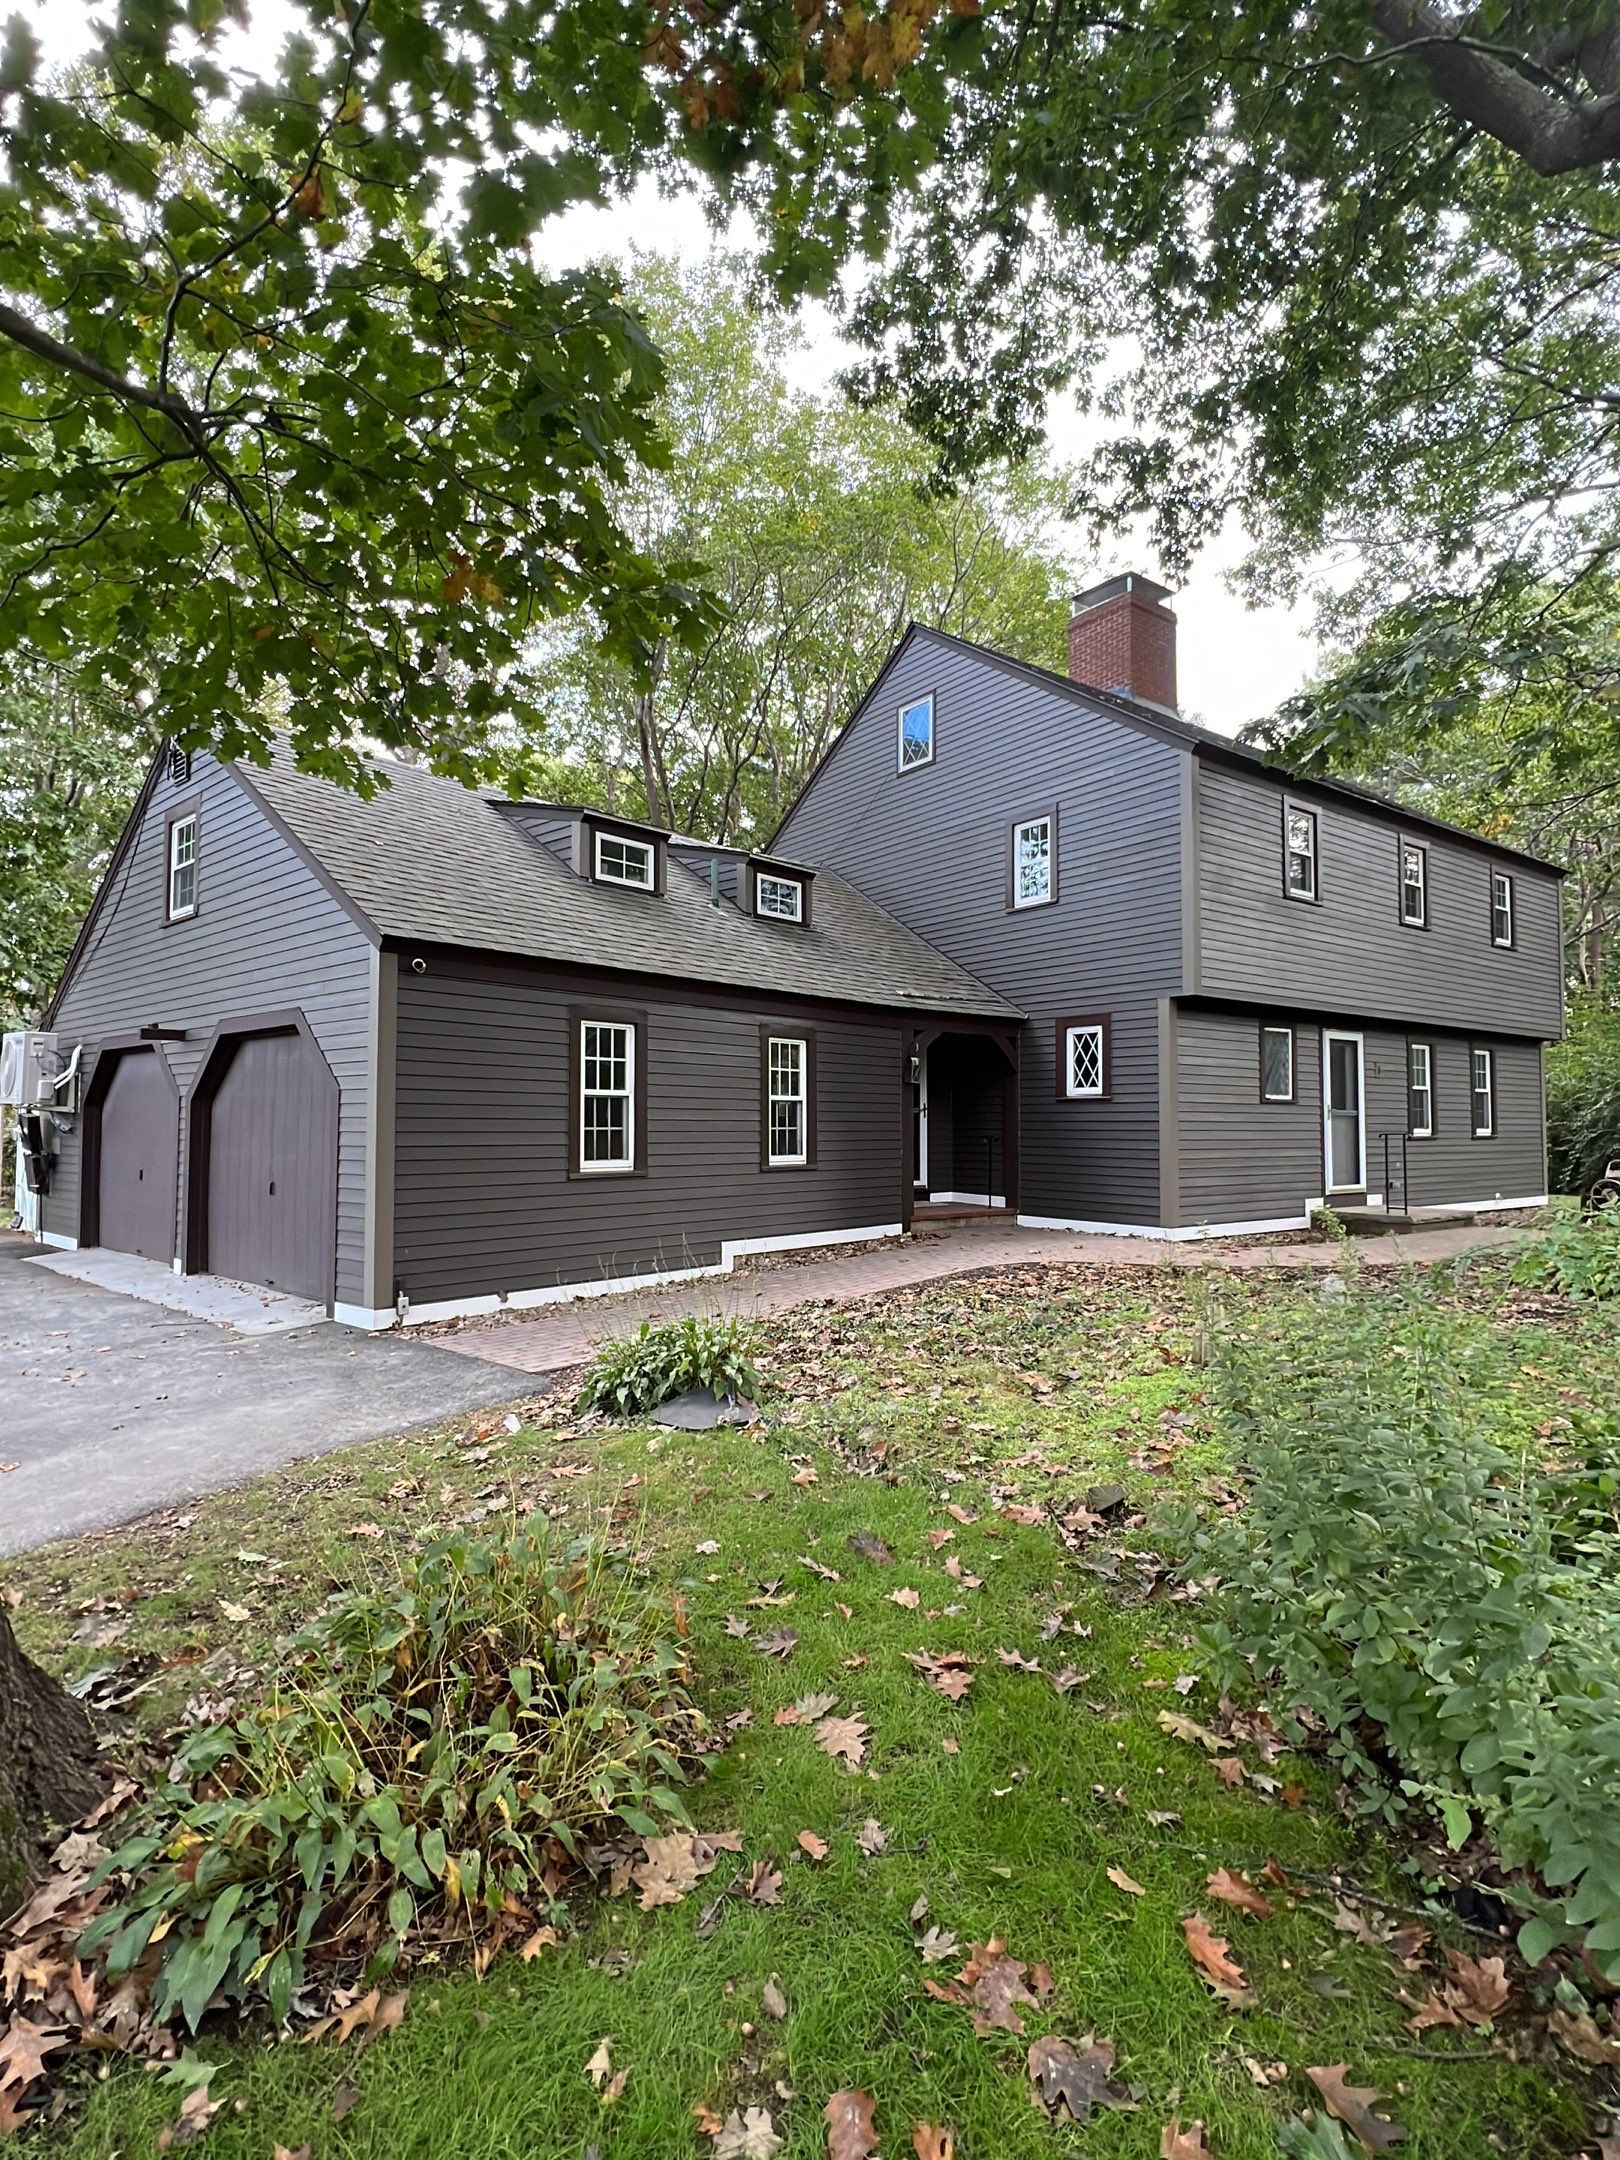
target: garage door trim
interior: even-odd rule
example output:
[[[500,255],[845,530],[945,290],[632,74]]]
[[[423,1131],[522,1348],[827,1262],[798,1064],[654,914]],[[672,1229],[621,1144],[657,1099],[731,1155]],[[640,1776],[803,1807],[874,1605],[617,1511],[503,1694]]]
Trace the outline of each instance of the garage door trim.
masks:
[[[102,1108],[125,1053],[153,1054],[174,1096],[178,1128],[180,1089],[168,1058],[160,1043],[133,1031],[100,1038],[83,1099],[78,1242],[81,1248],[98,1247],[100,1240],[100,1211]]]
[[[249,1038],[297,1032],[331,1081],[334,1100],[334,1133],[337,1137],[341,1097],[340,1085],[303,1010],[289,1008],[219,1021],[210,1034],[190,1093],[186,1154],[187,1177],[183,1223],[183,1265],[186,1273],[208,1273],[209,1184],[213,1103],[240,1043]],[[336,1247],[336,1151],[334,1147],[332,1195],[334,1234],[325,1301],[330,1309],[335,1297]]]

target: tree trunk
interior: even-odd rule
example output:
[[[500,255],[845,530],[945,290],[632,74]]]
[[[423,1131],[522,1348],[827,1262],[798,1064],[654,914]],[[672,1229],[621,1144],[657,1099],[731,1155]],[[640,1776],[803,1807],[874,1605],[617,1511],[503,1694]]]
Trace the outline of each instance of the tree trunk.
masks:
[[[63,1687],[20,1650],[4,1607],[0,1605],[0,1918],[4,1917],[22,1890],[46,1824],[70,1825],[80,1820],[102,1795],[103,1787],[95,1775],[96,1739],[88,1713]]]

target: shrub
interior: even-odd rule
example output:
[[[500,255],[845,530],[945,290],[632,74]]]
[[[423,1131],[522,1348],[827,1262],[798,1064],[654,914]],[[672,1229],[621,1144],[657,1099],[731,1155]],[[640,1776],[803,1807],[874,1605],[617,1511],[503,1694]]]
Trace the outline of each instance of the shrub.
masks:
[[[187,1738],[140,1831],[102,1866],[131,1876],[124,1898],[80,1938],[84,1955],[105,1948],[109,1978],[128,1974],[155,1944],[154,2011],[196,2027],[211,2000],[264,1997],[279,2020],[315,1964],[388,1970],[414,1937],[442,1941],[495,1932],[503,1914],[543,1901],[542,1875],[587,1837],[624,1825],[645,1836],[683,1815],[676,1792],[701,1735],[674,1616],[636,1590],[615,1556],[586,1540],[557,1545],[538,1517],[492,1543],[455,1534],[430,1544],[388,1585],[344,1592],[294,1641],[287,1668],[262,1705]]]
[[[1540,1235],[1516,1254],[1512,1270],[1514,1280],[1525,1285],[1559,1291],[1574,1297],[1620,1298],[1620,1205],[1609,1201],[1589,1215],[1561,1215]]]
[[[1549,1169],[1553,1191],[1584,1194],[1602,1174],[1610,1158],[1620,1153],[1620,1005],[1605,996],[1589,995],[1571,1000],[1566,1039],[1549,1047],[1546,1066]]]
[[[599,1349],[580,1395],[580,1407],[626,1417],[645,1413],[689,1389],[706,1388],[717,1396],[752,1400],[761,1384],[752,1360],[755,1331],[735,1318],[694,1316],[656,1326],[644,1321],[635,1334],[610,1340]]]
[[[1532,1914],[1520,1942],[1532,1959],[1582,1931],[1600,1965],[1620,1976],[1620,1599],[1614,1538],[1595,1510],[1554,1489],[1503,1437],[1503,1350],[1413,1289],[1357,1287],[1340,1300],[1311,1302],[1221,1337],[1213,1371],[1216,1412],[1250,1485],[1243,1513],[1208,1524],[1197,1539],[1199,1570],[1213,1562],[1224,1587],[1209,1637],[1228,1687],[1274,1680],[1278,1702],[1313,1712],[1366,1810],[1393,1813],[1416,1800],[1432,1804],[1459,1845],[1479,1815],[1508,1867],[1533,1869],[1554,1895],[1516,1891]]]

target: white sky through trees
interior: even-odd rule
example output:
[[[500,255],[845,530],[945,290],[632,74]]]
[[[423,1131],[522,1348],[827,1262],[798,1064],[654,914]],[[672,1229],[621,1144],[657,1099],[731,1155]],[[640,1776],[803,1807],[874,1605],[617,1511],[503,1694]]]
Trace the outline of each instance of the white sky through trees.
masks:
[[[1307,606],[1248,609],[1225,582],[1247,550],[1242,530],[1230,530],[1206,550],[1172,601],[1179,623],[1178,675],[1184,713],[1229,734],[1268,712],[1301,685],[1318,659]],[[605,256],[627,258],[635,247],[690,260],[706,252],[715,239],[696,201],[670,201],[646,185],[631,202],[607,210],[574,209],[546,227],[541,252],[546,265],[557,268]],[[59,0],[12,0],[34,30],[48,62],[67,62],[84,52],[112,5],[62,6]],[[812,307],[802,313],[804,343],[792,373],[806,388],[825,389],[845,354],[825,312]],[[291,18],[282,0],[252,0],[250,19],[232,56],[249,72],[273,54]],[[1050,433],[1052,453],[1061,461],[1077,462],[1088,449],[1088,427],[1066,400],[1055,400]],[[1094,566],[1098,577],[1133,568],[1153,575],[1155,567],[1142,542],[1123,536],[1116,550],[1099,554]],[[747,248],[748,233],[740,226],[731,237],[738,248]]]

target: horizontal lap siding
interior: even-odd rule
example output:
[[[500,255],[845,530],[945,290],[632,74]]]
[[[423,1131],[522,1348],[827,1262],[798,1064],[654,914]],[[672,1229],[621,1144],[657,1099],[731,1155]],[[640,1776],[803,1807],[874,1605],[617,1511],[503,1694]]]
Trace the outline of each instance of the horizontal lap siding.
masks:
[[[852,724],[778,837],[782,853],[833,868],[1030,1016],[1021,1034],[1020,1209],[1026,1213],[1069,1219],[1153,1223],[1160,1219],[1157,1000],[1181,987],[1180,786],[1187,753],[977,656],[922,634],[913,639]],[[1083,1011],[1112,1015],[1114,1088],[1106,1103],[1056,1099],[1055,1022]],[[1057,805],[1059,901],[1050,907],[1014,912],[1006,907],[1008,826]],[[931,690],[936,702],[935,762],[900,775],[896,769],[897,710]]]
[[[1325,1192],[1320,1018],[1276,1009],[1253,1013],[1214,1012],[1183,1006],[1176,1015],[1181,1226],[1295,1216]],[[1506,1038],[1412,1029],[1412,1037],[1432,1045],[1435,1092],[1435,1137],[1407,1142],[1411,1206],[1432,1207],[1535,1197],[1546,1190],[1540,1046]],[[1367,1179],[1372,1193],[1385,1191],[1383,1134],[1389,1134],[1390,1190],[1400,1205],[1400,1136],[1407,1127],[1407,1032],[1342,1022],[1364,1037]],[[1296,1101],[1290,1105],[1257,1100],[1260,1025],[1294,1025],[1296,1038]],[[1497,1079],[1496,1133],[1476,1141],[1471,1134],[1468,1051],[1474,1043],[1494,1051]]]
[[[185,1211],[186,1101],[214,1027],[237,1016],[301,1007],[340,1087],[337,1297],[358,1301],[363,1277],[366,1115],[370,1078],[370,943],[229,771],[198,755],[191,784],[178,788],[161,776],[52,1024],[66,1041],[84,1043],[87,1079],[100,1041],[151,1024],[185,1029],[187,1040],[158,1045],[174,1076],[182,1099],[180,1215]],[[167,821],[179,805],[195,802],[200,825],[196,916],[172,925],[165,920]],[[73,1121],[42,1213],[45,1230],[74,1238],[79,1235],[82,1119]]]
[[[894,1222],[900,1215],[901,1043],[896,1023],[829,1019],[767,1003],[693,1005],[631,993],[608,976],[595,987],[501,964],[435,958],[425,973],[400,975],[395,1118],[395,1284],[418,1304],[716,1263],[723,1240],[813,1234]],[[646,1176],[570,1177],[574,1108],[570,1093],[569,1011],[594,1006],[645,1012],[647,1031]],[[813,1026],[817,1045],[817,1161],[809,1170],[760,1169],[760,1026]]]
[[[1198,992],[1213,998],[1274,999],[1283,1004],[1455,1028],[1483,1027],[1548,1040],[1562,1032],[1559,882],[1553,875],[1493,856],[1488,849],[1414,829],[1409,836],[1427,848],[1429,928],[1406,927],[1398,920],[1400,819],[1201,758],[1196,761],[1200,926]],[[1318,822],[1320,904],[1291,901],[1283,890],[1282,804],[1286,793],[1316,811]],[[1489,928],[1489,880],[1493,859],[1514,878],[1517,945],[1511,951],[1492,947]]]

